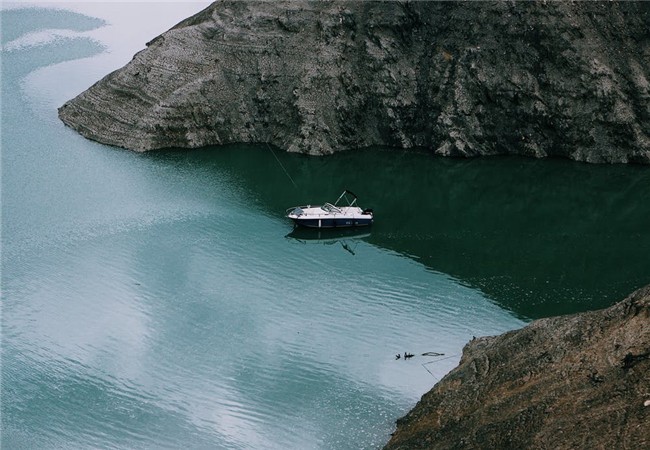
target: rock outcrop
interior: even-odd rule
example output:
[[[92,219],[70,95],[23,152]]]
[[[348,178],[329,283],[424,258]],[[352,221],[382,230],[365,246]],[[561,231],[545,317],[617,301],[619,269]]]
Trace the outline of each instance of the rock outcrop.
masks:
[[[495,337],[474,339],[465,347],[460,364],[427,393],[409,414],[397,422],[397,430],[385,449],[521,448],[649,448],[650,441],[650,286],[637,291],[623,301],[605,310],[538,320],[524,328]]]
[[[536,157],[561,156],[588,162],[650,162],[650,2],[604,2],[418,2],[402,1],[366,2],[336,1],[219,1],[148,43],[130,62],[60,108],[59,118],[83,135],[100,142],[141,151],[170,147],[188,148],[239,142],[266,142],[289,151],[319,154],[374,145],[430,148],[437,154],[455,156],[518,154]]]

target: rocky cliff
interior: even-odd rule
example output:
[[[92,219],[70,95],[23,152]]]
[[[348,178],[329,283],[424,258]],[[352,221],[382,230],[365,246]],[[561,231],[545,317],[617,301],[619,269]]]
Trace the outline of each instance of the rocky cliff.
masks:
[[[589,162],[650,162],[650,2],[604,2],[421,2],[399,1],[370,2],[336,1],[219,1],[149,42],[131,61],[61,107],[58,114],[65,123],[92,140],[140,151],[169,147],[189,148],[238,142],[267,142],[289,151],[319,154],[373,145],[431,148],[436,154],[458,156],[518,154],[540,157],[556,155]]]
[[[460,364],[427,393],[410,413],[398,421],[396,431],[385,449],[484,448],[504,449],[540,448],[565,449],[574,448],[650,448],[650,285],[636,292],[623,301],[605,310],[535,321],[525,328],[496,337],[474,339],[465,347]]]

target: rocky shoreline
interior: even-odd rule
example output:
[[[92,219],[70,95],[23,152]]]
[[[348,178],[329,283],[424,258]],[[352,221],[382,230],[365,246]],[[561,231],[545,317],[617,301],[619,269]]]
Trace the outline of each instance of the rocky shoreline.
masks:
[[[590,162],[650,163],[650,2],[496,2],[219,1],[149,42],[126,66],[110,74],[59,109],[60,120],[91,140],[140,151],[172,147],[189,148],[232,143],[266,142],[288,151],[320,155],[340,150],[379,145],[401,148],[422,147],[440,155],[457,156],[516,154],[537,157],[558,156]]]
[[[487,2],[229,1],[219,1],[149,42],[126,66],[114,72],[59,108],[59,119],[89,139],[138,151],[264,141],[291,152],[321,155],[343,150],[379,145],[401,148],[427,148],[437,155],[470,157],[482,155],[515,154],[541,158],[555,156],[596,163],[650,163],[650,2]],[[644,448],[650,445],[647,430],[650,416],[650,286],[605,310],[539,320],[520,330],[493,337],[475,339],[465,347],[461,363],[427,394],[408,415],[398,421],[396,431],[385,449],[448,448]]]
[[[406,416],[398,420],[397,429],[384,449],[513,448],[648,448],[650,441],[648,426],[650,422],[650,286],[646,286],[608,309],[538,320],[521,329],[498,336],[475,339],[466,345],[459,366],[442,379]]]

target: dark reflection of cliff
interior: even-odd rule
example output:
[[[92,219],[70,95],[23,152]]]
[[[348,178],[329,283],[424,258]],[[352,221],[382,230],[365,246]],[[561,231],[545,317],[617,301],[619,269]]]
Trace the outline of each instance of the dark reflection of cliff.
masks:
[[[169,152],[151,156],[179,164],[196,164],[228,171],[239,183],[256,208],[281,219],[286,208],[295,204],[318,203],[334,200],[343,188],[349,188],[359,195],[359,205],[375,210],[375,224],[365,241],[415,259],[430,269],[446,273],[484,292],[504,307],[531,318],[605,307],[640,286],[650,282],[650,169],[637,166],[597,166],[558,160],[534,160],[506,157],[463,160],[436,158],[426,153],[373,150],[351,151],[324,158],[316,158],[276,152],[277,157],[296,183],[296,189],[267,147],[226,147],[189,152]]]

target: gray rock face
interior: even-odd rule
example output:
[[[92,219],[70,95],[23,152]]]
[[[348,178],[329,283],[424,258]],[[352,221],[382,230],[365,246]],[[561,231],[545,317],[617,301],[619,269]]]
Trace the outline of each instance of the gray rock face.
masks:
[[[427,393],[409,414],[397,422],[397,429],[386,449],[486,448],[505,449],[648,448],[650,444],[649,424],[650,420],[650,286],[637,291],[621,302],[605,310],[538,320],[524,328],[495,337],[475,339],[465,346],[460,364]]]
[[[429,148],[441,155],[460,156],[518,154],[540,157],[556,155],[589,162],[650,162],[650,2],[496,2],[219,1],[151,41],[128,65],[112,73],[58,110],[61,120],[92,140],[140,151],[169,147],[189,148],[239,142],[266,142],[295,153],[326,154],[339,150],[375,145]]]

